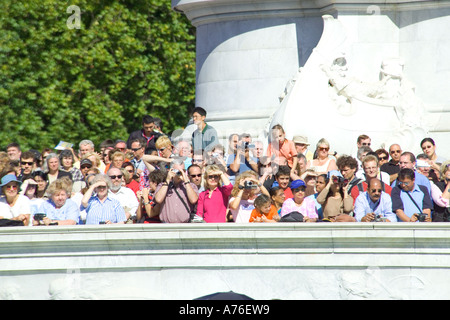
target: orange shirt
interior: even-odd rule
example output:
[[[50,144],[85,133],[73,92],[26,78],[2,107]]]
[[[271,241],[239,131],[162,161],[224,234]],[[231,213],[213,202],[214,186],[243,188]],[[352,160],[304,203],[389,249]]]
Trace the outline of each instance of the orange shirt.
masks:
[[[267,156],[270,157],[273,155],[275,156],[275,163],[276,161],[279,165],[283,164],[282,160],[281,163],[278,158],[285,158],[289,167],[292,168],[293,164],[293,160],[294,156],[297,156],[297,153],[294,142],[290,140],[286,139],[285,139],[281,145],[277,145],[279,144],[277,142],[273,142],[269,144],[267,151]]]
[[[273,205],[272,204],[270,210],[268,214],[265,214],[266,218],[270,220],[273,220],[273,217],[278,215],[278,213],[276,207]],[[249,222],[254,222],[254,219],[255,221],[257,217],[262,217],[263,213],[260,212],[259,209],[255,208],[256,209],[253,209],[250,217]]]

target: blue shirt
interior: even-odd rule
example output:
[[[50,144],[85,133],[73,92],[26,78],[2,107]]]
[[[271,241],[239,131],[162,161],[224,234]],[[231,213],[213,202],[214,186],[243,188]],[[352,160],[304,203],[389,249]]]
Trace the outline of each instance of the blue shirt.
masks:
[[[377,202],[373,202],[367,191],[359,194],[355,201],[354,208],[355,219],[359,222],[361,222],[361,219],[368,213],[374,213],[388,219],[392,222],[397,222],[397,218],[396,214],[392,211],[392,203],[391,196],[384,192],[382,192],[380,198]]]
[[[393,213],[400,209],[403,210],[406,215],[411,218],[413,214],[423,212],[424,209],[433,209],[433,204],[431,198],[426,187],[423,186],[416,183],[414,183],[414,189],[410,192],[403,191],[399,186],[395,186],[392,190],[391,194],[392,202],[392,207]],[[408,195],[408,192],[419,207],[417,207]],[[397,220],[401,223],[401,218]]]
[[[55,206],[54,202],[50,198],[48,200],[42,203],[39,209],[39,212],[45,213],[47,217],[52,220],[57,220],[61,221],[66,220],[74,220],[78,225],[79,221],[80,213],[78,205],[71,199],[67,199],[62,207],[58,209]]]
[[[127,220],[124,209],[120,204],[118,200],[110,198],[109,195],[102,203],[97,196],[92,196],[89,200],[88,204],[86,208],[86,225],[91,224],[100,224],[100,222],[110,221],[113,223],[124,222]]]
[[[142,159],[138,160],[137,160],[134,158],[129,161],[132,163],[135,168],[135,169],[139,169],[143,171],[146,169],[146,166],[143,160]]]
[[[430,196],[431,194],[431,185],[429,180],[427,177],[420,173],[415,170],[414,169],[415,177],[415,184],[421,185],[426,187],[429,193]],[[394,188],[397,184],[397,180],[394,180],[390,187]]]

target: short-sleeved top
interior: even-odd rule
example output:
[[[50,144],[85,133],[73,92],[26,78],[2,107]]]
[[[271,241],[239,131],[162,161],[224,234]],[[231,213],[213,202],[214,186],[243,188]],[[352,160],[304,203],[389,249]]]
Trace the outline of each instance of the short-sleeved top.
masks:
[[[203,218],[205,222],[218,223],[226,222],[226,213],[228,204],[228,200],[230,196],[233,186],[230,182],[228,185],[220,186],[212,190],[206,190],[200,193],[197,205],[197,215]]]
[[[39,209],[40,213],[45,213],[48,218],[52,220],[72,220],[79,224],[80,211],[78,206],[75,201],[71,200],[72,199],[67,199],[65,203],[61,208],[57,209],[54,204],[54,202],[50,199],[42,203]]]
[[[170,182],[165,198],[161,204],[161,207],[159,217],[161,222],[168,223],[184,223],[189,222],[190,218],[190,213],[193,212],[195,206],[191,204],[187,196],[187,192],[186,188],[182,182],[177,186]],[[157,186],[154,194],[156,195],[163,185],[162,183]],[[191,183],[190,184],[194,191],[198,193],[197,185]],[[175,191],[175,187],[178,193],[183,200],[181,200]],[[189,213],[188,211],[182,201],[189,207]]]
[[[254,219],[255,221],[257,217],[261,218],[263,214],[264,213],[261,213],[259,209],[255,208],[254,208],[251,213],[249,220],[249,222],[254,222]],[[276,207],[273,205],[272,204],[269,213],[265,214],[266,218],[270,220],[273,220],[274,217],[278,216],[278,213]]]
[[[29,198],[23,195],[18,194],[18,198],[15,203],[12,207],[8,204],[5,196],[1,196],[0,199],[1,206],[0,207],[0,216],[1,216],[6,219],[11,219],[17,217],[22,214],[28,215],[31,214],[31,207]]]
[[[85,224],[99,224],[103,221],[110,221],[113,223],[124,222],[127,220],[124,209],[121,205],[118,200],[110,198],[109,195],[102,203],[97,196],[94,196],[89,199],[88,204],[86,208],[80,207],[86,210],[86,220]]]
[[[230,212],[231,212],[233,217],[233,221],[237,223],[248,223],[253,210],[255,209],[254,204],[254,199],[242,199],[239,204],[238,208],[234,210],[230,208]],[[229,203],[233,202],[235,198],[236,197],[232,197],[231,199],[230,197]]]
[[[296,204],[292,198],[288,199],[286,199],[282,206],[281,211],[281,217],[294,211],[300,212],[303,216],[313,219],[318,217],[318,215],[316,209],[315,201],[310,198],[306,197],[303,200],[302,204],[300,206],[296,205]]]
[[[407,192],[403,190],[399,186],[395,186],[392,190],[391,196],[392,200],[392,209],[394,213],[399,209],[403,210],[406,215],[411,218],[414,213],[418,213],[423,212],[424,209],[433,209],[433,204],[430,196],[426,187],[415,183],[414,188],[411,192]],[[409,194],[413,198],[415,202],[419,207],[417,207],[408,195]],[[401,223],[401,218],[397,220]]]
[[[298,155],[297,154],[297,150],[296,150],[294,142],[291,140],[285,139],[281,145],[282,146],[277,146],[278,142],[273,142],[269,144],[267,151],[267,156],[270,157],[274,156],[275,158],[275,162],[279,163],[278,158],[285,158],[289,167],[292,168],[293,164],[293,158]]]

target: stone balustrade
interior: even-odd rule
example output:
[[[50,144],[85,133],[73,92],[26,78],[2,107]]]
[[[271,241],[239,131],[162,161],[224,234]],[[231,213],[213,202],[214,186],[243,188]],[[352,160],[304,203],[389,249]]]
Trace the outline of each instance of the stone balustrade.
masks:
[[[450,224],[440,223],[313,223],[229,224],[150,224],[85,226],[16,227],[0,228],[0,299],[191,299],[219,291],[232,291],[242,293],[256,299],[446,299],[450,293],[450,287],[447,275],[450,264]]]

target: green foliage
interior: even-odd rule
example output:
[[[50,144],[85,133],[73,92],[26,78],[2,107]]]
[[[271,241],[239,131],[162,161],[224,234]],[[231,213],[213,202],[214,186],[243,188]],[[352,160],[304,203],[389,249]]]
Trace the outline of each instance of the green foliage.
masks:
[[[52,147],[60,140],[77,143],[83,139],[90,139],[97,144],[105,139],[126,139],[129,133],[140,128],[142,116],[148,114],[163,119],[165,132],[186,125],[194,102],[195,88],[195,32],[185,16],[172,10],[169,0],[79,0],[75,2],[58,0],[3,0],[0,18],[0,116],[0,145],[4,148],[10,141],[20,142],[22,149]],[[67,13],[69,5],[77,5],[81,10],[81,25],[79,29],[68,27],[75,12]]]

